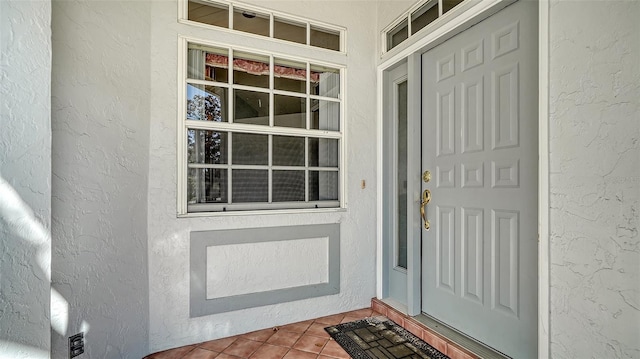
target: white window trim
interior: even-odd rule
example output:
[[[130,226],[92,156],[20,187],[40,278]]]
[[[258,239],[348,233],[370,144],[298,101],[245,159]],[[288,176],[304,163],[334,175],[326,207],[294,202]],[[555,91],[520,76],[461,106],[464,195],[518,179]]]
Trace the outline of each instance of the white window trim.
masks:
[[[210,25],[194,21],[188,19],[188,0],[178,0],[178,22],[184,24],[191,26],[195,26],[207,29],[214,29],[220,31],[236,34],[240,34],[254,38],[263,40],[267,39],[276,42],[298,47],[305,49],[311,49],[323,51],[330,53],[346,54],[347,32],[345,27],[313,20],[283,12],[276,11],[248,4],[235,1],[223,0],[198,0],[200,1],[229,6],[229,27],[227,28]],[[270,27],[270,36],[264,36],[237,30],[231,28],[233,21],[233,8],[236,6],[243,9],[269,15]],[[302,44],[273,37],[274,29],[274,20],[276,17],[280,19],[306,24],[307,28],[307,44]],[[340,36],[340,50],[338,51],[310,45],[310,29],[314,26],[327,30],[338,32]]]
[[[346,136],[348,124],[347,117],[346,84],[347,70],[345,65],[283,53],[263,51],[227,43],[209,41],[194,37],[178,35],[178,57],[177,126],[176,138],[177,172],[176,185],[177,217],[200,217],[242,215],[275,214],[310,213],[333,212],[345,211],[347,207],[347,189],[346,182],[347,164],[346,157],[347,140]],[[283,135],[295,135],[339,139],[338,172],[338,207],[298,208],[281,208],[250,210],[235,210],[211,212],[188,212],[187,195],[187,149],[185,132],[187,128],[203,129],[210,130],[215,126],[216,131],[228,129],[235,132]],[[301,62],[308,62],[316,65],[337,68],[340,72],[340,94],[338,99],[308,94],[310,99],[328,100],[341,103],[340,110],[340,131],[332,131],[264,126],[258,129],[254,125],[222,123],[211,124],[201,121],[190,121],[185,119],[186,107],[185,100],[186,96],[188,43],[192,42],[213,47],[224,48]],[[278,90],[265,89],[265,92],[277,94]],[[262,41],[268,41],[272,39],[258,36]],[[213,82],[205,81],[208,85]]]
[[[443,4],[443,0],[422,0],[419,1],[399,16],[382,30],[380,36],[382,55],[389,53],[396,53],[407,47],[413,40],[418,40],[429,32],[433,32],[464,12],[476,5],[480,1],[476,0],[465,0],[446,13],[442,14]],[[439,17],[412,35],[411,26],[411,15],[417,10],[427,3],[437,3]],[[388,48],[387,35],[397,26],[405,20],[408,20],[408,37],[398,45],[391,49]]]

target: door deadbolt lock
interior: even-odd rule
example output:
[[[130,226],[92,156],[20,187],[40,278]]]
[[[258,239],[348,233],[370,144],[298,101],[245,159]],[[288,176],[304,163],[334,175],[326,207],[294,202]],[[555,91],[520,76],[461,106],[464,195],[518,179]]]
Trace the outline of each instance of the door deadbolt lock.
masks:
[[[425,183],[428,183],[431,179],[431,175],[430,171],[426,170],[428,171],[424,171],[422,178]]]

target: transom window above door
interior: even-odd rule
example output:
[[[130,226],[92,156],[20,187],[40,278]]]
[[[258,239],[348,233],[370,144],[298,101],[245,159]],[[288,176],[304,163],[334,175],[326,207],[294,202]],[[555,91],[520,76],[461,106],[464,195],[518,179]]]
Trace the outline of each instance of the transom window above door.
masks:
[[[233,47],[215,45],[183,39],[183,81],[180,121],[179,149],[180,153],[179,214],[278,209],[308,209],[341,207],[343,126],[342,103],[342,67],[301,58],[294,58]]]
[[[412,7],[406,12],[395,20],[383,30],[384,43],[383,52],[389,51],[399,45],[410,37],[437,20],[441,17],[464,1],[465,0],[422,0]]]

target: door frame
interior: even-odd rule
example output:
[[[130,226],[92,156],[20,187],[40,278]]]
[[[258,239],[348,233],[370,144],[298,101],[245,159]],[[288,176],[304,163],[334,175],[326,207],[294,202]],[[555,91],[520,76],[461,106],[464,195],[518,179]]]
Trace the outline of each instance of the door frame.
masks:
[[[549,294],[550,286],[549,267],[550,263],[549,240],[549,220],[550,216],[549,201],[549,101],[549,0],[520,0],[521,1],[538,1],[538,119],[538,230],[539,236],[538,259],[538,354],[540,358],[550,358],[550,299]],[[381,194],[384,188],[383,177],[384,170],[382,145],[384,138],[383,128],[384,106],[384,71],[407,59],[409,79],[414,78],[421,79],[421,54],[461,32],[465,29],[489,17],[516,0],[482,0],[473,6],[433,31],[405,45],[400,45],[382,57],[377,68],[377,136],[377,226],[377,286],[376,295],[379,299],[383,298],[384,277],[383,272],[384,257],[383,230],[384,214]],[[408,241],[408,278],[407,315],[414,316],[421,313],[420,298],[420,223],[411,223],[410,229],[414,232],[413,240]],[[412,120],[420,117],[420,91],[421,81],[409,81],[408,111],[409,123],[409,134],[414,134],[413,142],[420,144],[419,131],[411,131]],[[420,178],[420,162],[415,162],[415,158],[409,158],[409,163],[418,163],[413,166],[409,165],[408,192],[411,184],[411,177],[415,181]],[[408,213],[409,218],[417,218]]]
[[[398,85],[406,81],[408,86],[408,71],[406,61],[401,61],[385,72],[384,84],[386,84],[384,89],[385,93],[384,97],[390,101],[384,115],[385,119],[384,131],[387,139],[384,144],[383,153],[385,157],[382,161],[389,170],[383,173],[383,181],[384,189],[381,193],[381,199],[384,210],[383,217],[385,221],[382,226],[384,233],[382,237],[385,256],[383,260],[383,278],[382,298],[393,301],[397,305],[403,307],[407,305],[407,269],[402,270],[403,274],[394,273],[401,269],[396,269],[395,262],[397,258],[397,240],[396,236],[398,228],[398,204],[395,190],[398,185],[396,173],[398,168],[398,111],[399,107],[398,100]],[[392,289],[394,281],[401,281],[405,283],[400,287],[405,287],[404,300],[397,298]],[[412,146],[411,139],[407,139],[407,147]],[[406,119],[410,118],[409,112]]]

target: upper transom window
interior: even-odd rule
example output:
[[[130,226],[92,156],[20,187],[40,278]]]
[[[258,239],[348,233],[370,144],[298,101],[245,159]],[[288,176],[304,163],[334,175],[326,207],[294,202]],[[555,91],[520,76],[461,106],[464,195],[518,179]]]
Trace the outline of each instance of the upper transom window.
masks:
[[[334,26],[275,12],[257,7],[228,1],[213,0],[184,0],[181,18],[186,21],[234,30],[242,32],[325,49],[336,51],[344,51],[343,39],[344,35],[344,29]]]
[[[458,5],[464,0],[424,0],[419,2],[397,19],[383,31],[385,42],[385,52],[390,50],[397,46],[404,41]]]
[[[327,208],[341,207],[343,126],[342,122],[342,67],[307,59],[289,57],[183,39],[184,59],[180,140],[178,144],[181,156],[179,192],[180,196],[179,213],[238,211],[273,209]]]

